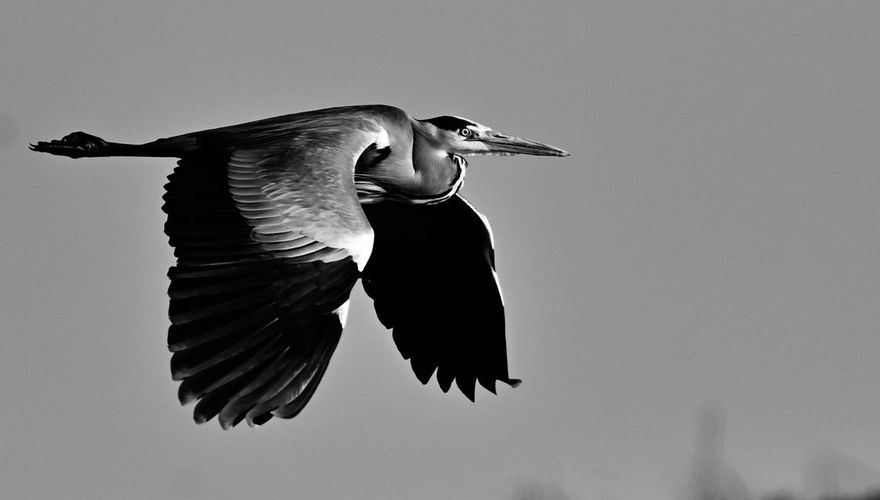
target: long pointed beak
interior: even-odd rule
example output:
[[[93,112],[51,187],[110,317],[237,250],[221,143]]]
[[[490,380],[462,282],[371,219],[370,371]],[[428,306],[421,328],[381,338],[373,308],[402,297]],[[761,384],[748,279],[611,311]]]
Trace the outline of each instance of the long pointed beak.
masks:
[[[480,137],[479,141],[486,145],[488,154],[507,155],[523,154],[541,156],[554,156],[565,157],[571,155],[566,151],[541,142],[509,136],[498,132],[491,131],[484,136]]]

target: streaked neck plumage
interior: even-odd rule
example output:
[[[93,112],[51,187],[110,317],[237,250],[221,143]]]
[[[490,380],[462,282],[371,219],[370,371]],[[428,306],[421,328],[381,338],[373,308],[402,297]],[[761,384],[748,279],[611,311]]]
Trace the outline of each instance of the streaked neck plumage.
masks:
[[[410,118],[412,143],[411,150],[411,167],[403,169],[401,165],[384,165],[388,160],[381,161],[366,170],[356,173],[359,196],[362,203],[370,203],[389,199],[412,204],[430,204],[445,201],[457,193],[463,184],[467,162],[464,157],[446,151],[440,141],[437,127],[429,123]]]
[[[422,193],[434,202],[444,201],[455,194],[461,187],[464,180],[467,163],[466,159],[447,150],[439,140],[438,128],[430,123],[412,119],[413,125],[413,161],[416,182]]]

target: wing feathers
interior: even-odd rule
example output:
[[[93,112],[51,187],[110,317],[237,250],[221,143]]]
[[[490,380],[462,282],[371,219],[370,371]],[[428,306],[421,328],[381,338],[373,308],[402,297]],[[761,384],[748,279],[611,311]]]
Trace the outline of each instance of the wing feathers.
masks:
[[[256,426],[275,415],[289,419],[301,410],[314,393],[340,338],[342,326],[335,310],[345,303],[360,272],[352,256],[362,256],[363,249],[344,245],[373,235],[359,206],[353,183],[353,169],[357,157],[332,156],[319,166],[289,153],[290,144],[275,140],[268,144],[250,140],[247,152],[228,144],[196,152],[182,159],[167,183],[163,209],[169,216],[165,227],[179,264],[169,269],[170,326],[168,334],[173,379],[182,381],[177,395],[182,403],[197,401],[193,418],[201,424],[217,416],[222,428],[229,428],[244,420]],[[291,185],[280,182],[279,171],[292,168],[305,172],[320,168],[339,169],[331,177],[348,175],[349,183]],[[346,204],[327,221],[320,216],[328,207],[312,207],[312,190]],[[203,143],[229,139],[210,134],[195,137]]]
[[[269,362],[276,357],[279,349],[283,349],[283,341],[277,331],[275,337],[265,343],[257,350],[245,353],[197,374],[186,378],[180,385],[179,398],[182,404],[186,404],[206,394],[214,392],[235,380],[249,375],[251,371],[259,368],[261,372]]]
[[[244,295],[239,295],[223,300],[197,298],[173,300],[169,308],[169,313],[172,325],[181,325],[194,322],[219,315],[225,315],[242,310],[251,310],[271,302],[274,298],[273,289],[256,290]]]
[[[172,379],[178,381],[202,372],[247,351],[252,350],[279,333],[277,327],[273,327],[276,320],[271,320],[265,326],[245,336],[239,336],[231,345],[216,342],[202,345],[177,352],[172,357],[171,363]]]
[[[237,331],[258,328],[266,316],[272,313],[268,310],[272,307],[268,305],[235,317],[219,316],[212,318],[208,321],[204,321],[197,325],[189,324],[181,326],[177,325],[171,325],[168,337],[168,344],[170,352],[176,352],[191,348]]]
[[[224,429],[244,421],[257,426],[274,417],[290,418],[298,414],[314,394],[340,338],[345,315],[340,311],[363,267],[366,291],[374,298],[379,320],[392,329],[395,342],[422,384],[435,374],[442,391],[448,391],[454,383],[472,401],[477,381],[493,393],[497,379],[515,385],[508,376],[502,303],[495,278],[491,237],[479,214],[457,196],[440,205],[419,207],[378,203],[367,208],[378,233],[372,260],[373,232],[357,197],[353,171],[358,161],[382,162],[391,152],[388,134],[371,116],[392,111],[408,119],[398,110],[379,106],[325,110],[271,119],[167,139],[188,145],[188,152],[168,181],[163,209],[169,217],[165,228],[179,263],[170,270],[171,325],[168,335],[173,379],[180,380],[179,399],[184,403],[195,401],[194,416],[199,424],[216,417]]]
[[[483,217],[457,194],[448,201],[434,205],[406,205],[388,202],[365,205],[364,209],[376,233],[376,240],[372,257],[364,272],[364,289],[374,299],[377,316],[385,326],[393,329],[393,338],[403,357],[409,360],[419,381],[426,384],[434,373],[441,389],[445,392],[455,383],[467,398],[474,400],[476,382],[494,393],[497,380],[513,385],[518,382],[508,376],[503,306],[495,275],[491,233]]]
[[[414,372],[418,379],[423,384],[427,384],[437,368],[437,364],[435,360],[425,357],[413,358],[412,354],[408,355],[404,354],[404,359],[408,359],[412,358],[412,362],[411,364]]]

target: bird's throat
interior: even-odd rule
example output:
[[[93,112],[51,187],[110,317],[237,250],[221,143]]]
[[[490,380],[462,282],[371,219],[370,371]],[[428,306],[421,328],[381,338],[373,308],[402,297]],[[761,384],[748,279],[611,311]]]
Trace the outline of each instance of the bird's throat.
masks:
[[[413,193],[421,197],[433,200],[442,201],[452,196],[460,189],[464,179],[467,162],[463,157],[433,148],[427,147],[422,148],[414,147],[413,154],[414,176],[414,182],[410,189]]]

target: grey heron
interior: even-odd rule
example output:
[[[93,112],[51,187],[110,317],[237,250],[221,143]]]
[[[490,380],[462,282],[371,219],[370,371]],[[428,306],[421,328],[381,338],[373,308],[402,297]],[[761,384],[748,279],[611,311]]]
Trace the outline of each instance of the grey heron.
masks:
[[[476,382],[494,394],[497,380],[515,387],[519,382],[508,374],[503,303],[495,272],[493,240],[487,220],[459,195],[467,167],[466,155],[521,155],[567,156],[568,152],[539,142],[512,137],[461,117],[445,116],[420,120],[391,105],[367,105],[322,109],[185,134],[141,144],[115,143],[81,132],[31,146],[31,150],[74,158],[124,156],[180,158],[165,187],[163,211],[168,214],[165,229],[177,261],[169,270],[170,324],[168,335],[172,377],[179,382],[180,403],[196,402],[193,418],[200,424],[217,417],[224,430],[244,421],[257,426],[274,417],[293,418],[310,400],[326,369],[344,328],[350,292],[360,277],[381,322],[392,331],[394,342],[423,385],[434,375],[445,393],[453,383],[473,402]]]

